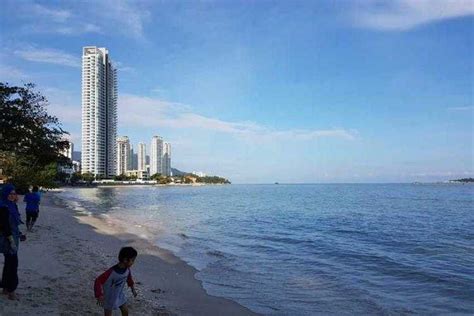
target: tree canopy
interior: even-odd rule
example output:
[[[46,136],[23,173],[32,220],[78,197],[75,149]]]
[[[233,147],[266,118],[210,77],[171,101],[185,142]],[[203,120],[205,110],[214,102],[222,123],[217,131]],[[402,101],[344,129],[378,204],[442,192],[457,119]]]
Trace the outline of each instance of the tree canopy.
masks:
[[[40,93],[35,90],[35,85],[30,83],[21,87],[11,86],[7,83],[0,83],[0,167],[4,175],[10,178],[13,183],[20,187],[30,184],[53,186],[53,181],[56,176],[55,166],[59,163],[68,163],[68,159],[59,152],[68,147],[68,143],[63,137],[69,133],[62,129],[59,119],[47,113],[48,100]]]

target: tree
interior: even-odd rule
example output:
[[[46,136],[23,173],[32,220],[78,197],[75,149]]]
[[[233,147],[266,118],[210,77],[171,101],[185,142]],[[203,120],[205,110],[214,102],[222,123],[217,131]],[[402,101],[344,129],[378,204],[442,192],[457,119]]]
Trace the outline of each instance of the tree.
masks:
[[[184,179],[184,183],[187,184],[191,184],[195,182],[195,181],[192,180],[195,179],[195,178],[187,176],[185,176]]]
[[[171,177],[161,177],[158,181],[159,184],[167,184],[172,182],[172,181]]]
[[[95,178],[93,174],[89,172],[85,173],[81,175],[83,181],[88,182],[86,183],[91,184],[94,180]]]
[[[162,174],[160,173],[156,173],[154,174],[149,178],[152,180],[159,180],[161,178]]]
[[[203,177],[199,177],[197,182],[200,182],[210,184],[230,184],[231,182],[227,179],[221,177],[215,176],[207,176]]]
[[[80,173],[78,172],[76,172],[71,175],[70,180],[71,185],[73,185],[77,183],[78,181],[82,179],[82,177]]]
[[[116,181],[121,181],[128,180],[127,176],[124,174],[119,174],[121,175],[117,175],[112,178]]]
[[[57,171],[53,169],[58,165],[69,161],[60,152],[68,146],[68,142],[62,138],[69,133],[62,129],[60,122],[56,117],[48,114],[46,110],[48,103],[46,98],[41,93],[34,91],[34,84],[26,84],[22,87],[10,86],[6,83],[0,83],[0,165],[4,174],[17,186],[20,191],[26,189],[29,184],[51,187],[55,185],[54,180]]]

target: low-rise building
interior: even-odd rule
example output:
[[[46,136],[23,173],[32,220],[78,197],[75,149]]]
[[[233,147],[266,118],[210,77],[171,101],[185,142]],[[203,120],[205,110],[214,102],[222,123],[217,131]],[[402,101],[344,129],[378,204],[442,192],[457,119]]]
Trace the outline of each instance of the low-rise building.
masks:
[[[126,176],[129,177],[136,177],[136,179],[144,180],[149,179],[149,175],[147,171],[145,170],[127,170],[125,173]]]
[[[206,174],[204,172],[198,171],[193,171],[192,174],[197,176],[200,177],[206,177]]]

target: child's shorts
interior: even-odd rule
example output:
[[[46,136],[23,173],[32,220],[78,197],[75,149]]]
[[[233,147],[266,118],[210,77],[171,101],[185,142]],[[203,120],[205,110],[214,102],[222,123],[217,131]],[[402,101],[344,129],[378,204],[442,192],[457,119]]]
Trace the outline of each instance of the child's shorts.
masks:
[[[27,218],[27,222],[34,221],[36,221],[39,215],[39,213],[26,213]]]

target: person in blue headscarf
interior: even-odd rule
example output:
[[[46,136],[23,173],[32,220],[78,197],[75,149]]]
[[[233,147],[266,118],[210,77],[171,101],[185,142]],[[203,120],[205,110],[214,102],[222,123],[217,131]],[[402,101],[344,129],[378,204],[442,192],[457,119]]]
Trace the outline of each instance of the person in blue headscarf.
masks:
[[[6,184],[2,189],[0,197],[0,250],[4,255],[5,258],[1,282],[0,285],[3,289],[3,294],[7,294],[9,299],[14,300],[16,299],[15,291],[18,285],[18,276],[17,272],[18,268],[18,250],[21,233],[18,226],[22,223],[16,202],[18,199],[14,186],[10,184]]]

